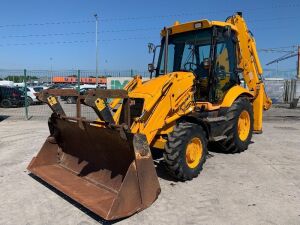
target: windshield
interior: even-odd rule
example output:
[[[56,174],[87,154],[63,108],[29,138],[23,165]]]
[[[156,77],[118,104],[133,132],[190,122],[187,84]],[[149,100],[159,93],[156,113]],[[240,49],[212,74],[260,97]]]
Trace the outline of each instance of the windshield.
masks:
[[[186,33],[182,33],[169,36],[168,53],[167,72],[184,71],[192,71],[196,74],[201,74],[201,76],[208,76],[207,72],[204,67],[204,61],[210,57],[211,36],[211,29],[204,29]],[[164,59],[165,37],[162,40],[162,46],[159,57],[157,70],[156,76],[160,75],[165,74],[164,67]],[[202,70],[202,73],[198,73]]]

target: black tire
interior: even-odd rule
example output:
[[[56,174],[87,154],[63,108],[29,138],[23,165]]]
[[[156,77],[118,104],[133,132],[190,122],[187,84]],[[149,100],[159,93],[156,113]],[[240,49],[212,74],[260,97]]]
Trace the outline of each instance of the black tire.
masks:
[[[33,99],[31,97],[27,97],[27,105],[25,106],[29,106],[33,104]]]
[[[223,141],[220,142],[223,151],[227,153],[239,153],[244,151],[249,148],[248,147],[251,141],[253,130],[253,125],[254,121],[253,116],[253,109],[252,105],[249,100],[245,97],[242,97],[237,99],[229,109],[227,113],[227,116],[228,126],[226,127],[224,135],[226,135],[227,139]],[[250,126],[248,135],[246,139],[245,140],[241,140],[241,139],[238,132],[238,121],[240,116],[243,111],[244,111],[248,112],[250,119]]]
[[[10,100],[8,99],[3,99],[1,102],[1,107],[5,108],[9,108],[12,107],[12,104]]]
[[[206,134],[202,127],[199,125],[187,122],[181,122],[175,126],[173,132],[168,135],[168,140],[165,148],[164,157],[167,168],[171,175],[178,180],[183,181],[190,180],[198,176],[203,167],[206,160],[207,150],[207,141]],[[194,138],[198,138],[201,142],[202,146],[202,154],[198,164],[193,168],[189,168],[186,157],[187,146]]]

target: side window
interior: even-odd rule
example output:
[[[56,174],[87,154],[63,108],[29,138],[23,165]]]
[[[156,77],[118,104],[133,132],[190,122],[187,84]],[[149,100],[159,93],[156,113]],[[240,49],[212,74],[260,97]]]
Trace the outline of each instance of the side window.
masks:
[[[218,43],[216,47],[216,52],[217,56],[216,58],[216,62],[215,66],[216,66],[215,70],[220,80],[228,79],[230,76],[230,71],[231,73],[229,62],[228,50],[225,42],[222,43]]]
[[[218,38],[218,41],[216,45],[215,54],[215,63],[214,72],[216,84],[214,94],[214,98],[216,102],[222,100],[225,94],[231,87],[237,83],[237,74],[235,73],[236,61],[236,54],[235,45],[233,41],[233,31],[231,37],[226,37],[222,36],[221,38]]]
[[[169,44],[168,47],[168,68],[167,68],[169,72],[172,71],[173,71],[174,63],[174,57],[175,45],[173,44]],[[161,64],[159,68],[159,74],[163,74],[164,72],[164,47],[161,49],[163,50],[163,54],[159,57],[161,57]]]

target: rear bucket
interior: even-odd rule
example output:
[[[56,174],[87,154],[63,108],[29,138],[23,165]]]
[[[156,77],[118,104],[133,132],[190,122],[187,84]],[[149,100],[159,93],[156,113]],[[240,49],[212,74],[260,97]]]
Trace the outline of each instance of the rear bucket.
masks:
[[[39,153],[32,160],[27,169],[38,177],[98,215],[107,220],[112,220],[129,216],[150,206],[157,198],[160,192],[160,187],[149,147],[145,136],[140,134],[131,134],[115,129],[97,127],[87,122],[79,122],[58,118],[51,118],[50,128],[52,135],[48,137]]]

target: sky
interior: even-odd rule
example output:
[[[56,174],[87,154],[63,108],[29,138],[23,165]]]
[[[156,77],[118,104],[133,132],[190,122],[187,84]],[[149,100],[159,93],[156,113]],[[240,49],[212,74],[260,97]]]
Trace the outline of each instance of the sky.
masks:
[[[160,30],[165,26],[171,26],[177,19],[180,23],[201,19],[218,20],[222,21],[237,11],[242,11],[249,28],[255,36],[258,49],[275,48],[279,50],[290,50],[290,48],[281,48],[300,44],[300,17],[299,13],[300,7],[300,0],[246,0],[242,1],[224,0],[212,0],[208,1],[194,0],[179,1],[175,0],[153,0],[149,1],[133,0],[120,1],[112,0],[107,1],[102,0],[1,0],[0,27],[0,69],[16,69],[49,70],[74,69],[91,70],[95,69],[96,60],[95,41],[95,21],[94,14],[98,14],[99,24],[98,44],[99,48],[99,70],[122,70],[133,69],[143,71],[147,70],[147,64],[152,61],[152,56],[148,52],[147,46],[149,42],[160,44]],[[258,52],[264,69],[276,69],[276,64],[265,66],[266,63],[286,53],[282,52]],[[296,57],[282,62],[278,65],[280,70],[296,70]]]

